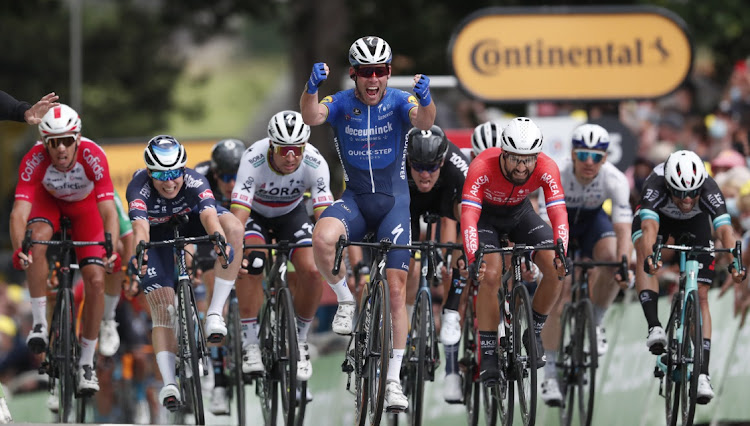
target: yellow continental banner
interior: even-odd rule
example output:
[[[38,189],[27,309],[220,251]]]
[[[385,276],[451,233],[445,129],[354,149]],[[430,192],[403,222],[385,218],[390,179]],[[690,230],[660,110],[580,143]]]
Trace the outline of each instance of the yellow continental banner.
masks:
[[[566,100],[570,99],[597,100],[632,98],[654,98],[668,94],[680,86],[690,73],[692,59],[692,46],[683,21],[671,12],[657,7],[590,7],[528,8],[489,8],[478,11],[466,18],[453,33],[449,53],[453,68],[460,85],[473,96],[488,101]]]
[[[107,155],[111,178],[115,188],[118,192],[123,202],[123,205],[127,206],[126,195],[126,188],[131,179],[134,172],[145,167],[143,156],[143,152],[147,142],[136,143],[100,144]],[[199,163],[210,159],[210,155],[211,149],[216,141],[199,140],[182,142],[185,146],[188,158],[188,167],[193,167]]]

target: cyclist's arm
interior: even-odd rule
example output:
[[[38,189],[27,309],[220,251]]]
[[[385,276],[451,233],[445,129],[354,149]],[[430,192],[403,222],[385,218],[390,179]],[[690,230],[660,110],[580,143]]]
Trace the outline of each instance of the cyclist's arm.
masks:
[[[138,219],[131,221],[133,228],[132,252],[135,253],[135,248],[140,241],[150,242],[150,225],[147,219]]]
[[[643,254],[646,256],[652,254],[652,248],[654,243],[655,243],[659,228],[659,222],[655,219],[649,218],[645,218],[641,214],[641,230],[642,232],[641,239],[647,251]],[[650,212],[653,214],[655,212]]]
[[[120,231],[119,222],[119,216],[113,199],[109,199],[98,202],[97,205],[99,213],[102,218],[104,226],[104,231],[111,233],[113,248],[116,248],[119,240]]]
[[[409,113],[410,120],[413,126],[423,130],[429,130],[434,123],[436,115],[436,109],[434,101],[433,101],[426,107],[419,105],[416,107],[411,109]]]
[[[213,235],[216,231],[226,239],[226,236],[222,228],[215,208],[205,208],[200,214],[200,219],[203,226],[205,230],[208,235]]]
[[[738,239],[731,225],[727,224],[720,225],[715,231],[717,238],[721,243],[724,248],[734,248],[736,240]]]
[[[622,222],[624,223],[614,223],[613,226],[616,236],[617,256],[618,262],[624,254],[630,263],[632,251],[631,231],[632,225],[629,223]]]
[[[328,116],[328,108],[322,104],[318,103],[318,93],[311,94],[304,90],[300,99],[300,112],[305,123],[311,126],[316,126],[324,123]]]
[[[11,243],[14,251],[20,247],[25,235],[27,223],[31,210],[32,206],[31,202],[24,200],[15,200],[10,216],[10,229]]]

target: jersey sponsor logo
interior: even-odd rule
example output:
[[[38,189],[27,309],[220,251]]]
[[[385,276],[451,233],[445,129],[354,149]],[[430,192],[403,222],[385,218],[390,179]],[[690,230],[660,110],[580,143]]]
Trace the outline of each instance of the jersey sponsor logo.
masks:
[[[150,198],[150,188],[147,182],[144,186],[142,186],[139,192],[139,194],[145,198]]]
[[[344,130],[347,135],[365,137],[363,136],[382,135],[393,131],[393,127],[391,121],[382,126],[376,126],[372,128],[361,129],[355,128],[350,127],[352,126],[347,125]]]
[[[321,162],[319,159],[311,156],[306,155],[303,160],[306,165],[314,169],[316,169],[320,166]]]
[[[398,244],[398,239],[403,232],[404,230],[400,223],[391,231],[392,235],[394,235],[393,243],[396,244]]]
[[[418,102],[415,96],[411,95],[410,95],[407,100],[407,102],[411,104],[418,105]]]
[[[209,199],[214,199],[214,197],[213,193],[211,189],[207,189],[205,190],[199,194],[199,198],[202,200]]]
[[[353,111],[354,115],[358,116],[362,114],[361,110],[358,108],[354,108]]]
[[[44,152],[38,152],[31,157],[24,165],[24,170],[21,174],[21,179],[27,182],[30,181],[32,175],[36,167],[41,163],[44,158]]]
[[[244,194],[243,194],[241,195],[240,195],[239,199],[242,201],[248,201],[248,196]]]
[[[478,249],[478,236],[476,227],[470,226],[464,231],[464,236],[469,253],[475,253]]]
[[[255,168],[259,167],[265,163],[266,159],[264,155],[265,154],[259,154],[252,158],[247,161],[252,164],[254,168]]]
[[[392,148],[386,148],[384,149],[361,150],[349,150],[348,153],[349,156],[356,156],[377,155],[386,155],[390,154],[393,150]]]
[[[718,208],[722,205],[725,204],[723,199],[720,194],[714,193],[712,193],[707,197],[709,201],[713,207]]]
[[[291,196],[295,198],[301,195],[301,190],[297,187],[290,188],[284,187],[274,187],[269,189],[261,188],[257,190],[259,197],[267,196],[282,197],[286,197]]]
[[[137,199],[132,201],[129,204],[129,208],[130,210],[134,210],[147,211],[147,207],[145,202],[141,199]]]
[[[568,232],[567,225],[565,224],[561,224],[557,226],[558,235],[563,241],[563,242],[567,248],[568,235]]]
[[[323,177],[321,177],[317,179],[317,194],[324,193],[327,191],[327,186]]]
[[[455,166],[459,171],[463,173],[464,176],[468,175],[467,174],[468,169],[468,165],[461,155],[459,155],[456,153],[451,153],[451,157],[449,158],[449,162]]]
[[[335,100],[331,97],[333,96],[326,96],[319,102],[322,103],[333,103],[334,101]]]
[[[100,164],[101,158],[93,153],[92,151],[87,148],[83,149],[83,157],[86,162],[91,168],[94,173],[96,181],[98,181],[102,179],[104,171],[104,167]]]
[[[390,103],[382,103],[378,105],[377,108],[378,113],[382,114],[386,112],[390,107]]]
[[[187,174],[185,174],[185,186],[189,188],[197,188],[204,184],[202,179],[196,179],[191,176]]]
[[[650,189],[651,188],[647,189],[645,194],[644,197],[646,200],[652,202],[657,199],[659,195],[659,191],[658,190]]]
[[[557,196],[560,192],[559,187],[557,183],[550,173],[544,173],[541,178],[548,186],[552,192],[552,196]]]
[[[470,193],[473,197],[479,198],[479,191],[480,187],[490,181],[487,175],[483,175],[479,177],[478,177],[471,186]]]
[[[394,114],[394,110],[393,112],[392,110],[382,115],[378,115],[378,120],[384,120],[389,117],[390,117]]]

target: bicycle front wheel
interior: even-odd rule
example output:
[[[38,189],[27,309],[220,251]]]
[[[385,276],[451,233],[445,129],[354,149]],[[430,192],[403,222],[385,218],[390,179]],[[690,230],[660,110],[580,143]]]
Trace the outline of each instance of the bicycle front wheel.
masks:
[[[680,388],[681,412],[682,426],[693,425],[697,395],[698,379],[701,368],[703,342],[700,307],[698,299],[698,293],[694,290],[687,294],[684,315],[684,321],[682,329],[682,363]]]
[[[256,393],[260,400],[261,409],[265,426],[276,426],[278,402],[278,393],[277,380],[274,376],[276,371],[274,356],[274,344],[275,336],[278,331],[276,328],[276,315],[272,303],[267,299],[261,310],[259,333],[259,341],[261,356],[265,370],[260,376],[256,378]]]
[[[241,338],[242,334],[241,323],[238,304],[234,290],[231,292],[228,313],[228,332],[225,341],[226,347],[229,351],[228,358],[229,367],[228,369],[235,399],[235,413],[239,426],[243,426],[246,424],[245,397],[244,380],[242,370],[242,342]]]
[[[296,395],[297,389],[297,383],[296,376],[297,372],[298,352],[295,311],[293,306],[291,293],[288,288],[281,288],[277,294],[277,310],[276,314],[277,324],[277,332],[275,336],[275,350],[279,383],[284,421],[287,426],[294,425],[297,403]]]
[[[511,359],[514,377],[517,383],[519,406],[523,426],[533,425],[535,421],[537,392],[537,350],[533,326],[530,298],[526,287],[522,285],[516,285],[513,289],[512,337],[513,341],[513,354]],[[522,344],[523,336],[529,341],[527,345]]]
[[[575,378],[575,386],[578,390],[578,403],[579,421],[581,426],[590,426],[594,407],[596,371],[598,363],[598,358],[595,327],[593,317],[593,305],[589,299],[584,299],[579,302],[576,310],[577,318],[576,325],[576,335]]]
[[[462,334],[460,344],[460,349],[459,369],[462,379],[463,400],[466,410],[468,426],[477,426],[479,415],[479,400],[480,386],[478,378],[478,366],[476,352],[478,347],[475,324],[476,319],[474,314],[473,295],[468,295],[466,299],[464,314],[464,322],[462,328]]]
[[[365,359],[366,371],[365,369],[364,385],[369,396],[365,402],[368,406],[370,425],[379,425],[383,414],[385,392],[391,347],[391,330],[390,297],[387,281],[381,280],[374,284],[374,291],[371,298],[369,329],[366,340]]]
[[[199,365],[202,361],[203,354],[196,340],[201,335],[197,330],[198,325],[195,307],[192,303],[191,287],[189,282],[179,282],[180,290],[181,306],[180,315],[182,315],[183,333],[180,352],[181,362],[184,366],[184,375],[180,380],[185,382],[182,386],[185,392],[183,396],[194,414],[195,424],[200,425],[205,424],[202,390],[200,380],[201,370]]]
[[[565,303],[561,317],[561,333],[557,356],[559,384],[562,397],[562,403],[560,409],[560,422],[561,426],[571,426],[575,405],[577,384],[576,355],[576,338],[574,337],[576,328],[575,323],[576,319],[574,306],[569,303]]]
[[[678,292],[673,299],[666,330],[667,338],[667,345],[665,349],[665,353],[657,357],[657,367],[661,358],[664,370],[663,385],[663,395],[665,399],[665,404],[666,424],[669,426],[676,426],[679,414],[680,400],[680,393],[678,388],[679,382],[679,364],[678,360],[681,358],[681,348],[678,343],[676,335],[680,319],[677,317],[681,314],[682,300]]]
[[[76,408],[73,403],[76,392],[76,365],[74,353],[75,339],[73,303],[72,291],[68,288],[58,290],[58,303],[59,321],[57,329],[57,336],[56,351],[51,362],[58,362],[58,374],[59,422],[64,423],[72,423],[76,421]]]
[[[431,308],[426,292],[420,290],[414,308],[414,313],[408,340],[406,363],[406,381],[403,385],[409,400],[408,416],[410,426],[417,426],[422,424],[422,418],[425,375],[427,359],[426,351],[429,344],[428,337],[430,312]]]

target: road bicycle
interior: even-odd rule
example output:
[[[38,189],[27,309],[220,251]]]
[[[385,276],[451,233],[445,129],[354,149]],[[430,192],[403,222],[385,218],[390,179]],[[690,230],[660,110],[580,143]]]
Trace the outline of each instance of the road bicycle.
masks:
[[[256,377],[256,394],[260,397],[265,426],[276,425],[278,408],[279,390],[281,394],[281,405],[284,424],[288,426],[303,424],[307,401],[306,397],[307,381],[298,382],[296,377],[299,358],[296,319],[292,294],[287,282],[287,267],[291,251],[296,248],[311,247],[310,243],[291,244],[283,240],[273,244],[245,245],[244,249],[266,249],[269,253],[268,259],[274,259],[272,263],[266,261],[266,278],[267,284],[264,288],[265,301],[261,310],[259,329],[260,350],[265,370],[262,374]]]
[[[557,258],[562,260],[567,274],[568,268],[562,240],[558,239],[556,244],[544,244],[533,246],[517,244],[511,247],[487,248],[481,242],[476,253],[476,265],[481,265],[483,256],[490,253],[501,253],[503,273],[498,297],[500,312],[500,323],[498,327],[498,345],[496,349],[498,356],[498,368],[500,376],[496,384],[487,387],[487,404],[485,408],[488,424],[494,425],[495,411],[499,417],[502,425],[513,425],[514,407],[514,391],[513,382],[516,382],[521,419],[524,426],[534,425],[536,416],[537,388],[537,346],[535,341],[530,297],[527,288],[522,282],[522,263],[526,262],[526,269],[530,269],[528,254],[541,250],[555,250]],[[505,252],[511,254],[510,268],[506,268]],[[476,271],[472,279],[478,279]]]
[[[697,259],[698,254],[711,253],[731,253],[735,259],[730,265],[730,272],[735,268],[743,274],[741,243],[737,241],[735,248],[721,248],[692,246],[695,236],[691,234],[684,234],[676,245],[662,244],[663,237],[658,235],[650,258],[655,266],[661,259],[661,250],[668,249],[679,252],[680,275],[678,292],[673,296],[667,328],[667,344],[664,354],[658,355],[654,374],[660,381],[659,393],[665,398],[665,410],[667,425],[672,426],[679,424],[686,426],[693,424],[697,396],[698,378],[701,370],[703,341],[702,321],[698,291],[697,277],[699,269],[704,267]],[[647,264],[643,267],[648,271]]]
[[[229,305],[227,315],[227,334],[224,341],[223,348],[225,352],[224,360],[225,364],[224,374],[228,377],[228,399],[234,397],[236,406],[235,413],[238,425],[242,426],[246,425],[245,388],[245,382],[242,370],[243,357],[242,330],[238,299],[234,288],[231,289],[229,297]]]
[[[68,232],[71,228],[71,223],[68,217],[62,217],[60,221],[60,240],[32,240],[32,230],[27,230],[22,245],[22,251],[27,254],[34,244],[59,247],[60,253],[60,261],[55,267],[59,282],[49,335],[49,343],[46,349],[46,356],[39,369],[40,374],[46,374],[50,377],[49,388],[59,399],[58,417],[57,421],[63,423],[84,423],[85,419],[87,400],[93,393],[78,393],[77,388],[77,368],[80,357],[80,347],[76,333],[76,314],[73,291],[73,270],[77,268],[73,263],[73,248],[79,247],[99,245],[105,248],[107,259],[111,256],[113,249],[110,233],[105,233],[105,241],[93,242],[73,241],[69,239]]]
[[[593,305],[590,298],[589,277],[589,270],[595,267],[617,267],[621,277],[628,277],[628,264],[627,259],[624,254],[620,262],[590,261],[575,261],[574,268],[580,268],[580,277],[571,287],[571,300],[564,305],[561,317],[561,333],[556,364],[562,397],[560,413],[560,422],[562,426],[568,426],[572,423],[576,406],[578,409],[578,418],[581,425],[590,426],[594,407],[596,372],[598,361],[596,330],[594,322]]]
[[[355,327],[347,345],[346,357],[342,365],[342,371],[347,373],[347,390],[351,391],[351,374],[355,375],[355,402],[356,406],[355,425],[365,426],[369,419],[369,425],[376,426],[380,424],[383,411],[389,361],[392,349],[392,335],[389,287],[386,276],[386,261],[388,251],[392,249],[414,250],[415,246],[394,244],[386,239],[379,242],[350,242],[342,235],[336,245],[336,252],[332,274],[338,275],[341,265],[341,260],[344,248],[350,245],[354,245],[372,249],[375,253],[371,258],[370,279],[363,291],[359,304]]]
[[[182,401],[175,401],[166,405],[170,412],[177,412],[177,417],[189,415],[191,411],[196,424],[205,424],[205,419],[200,376],[207,375],[211,365],[202,323],[199,319],[199,311],[196,306],[194,291],[187,267],[185,247],[192,244],[213,244],[219,248],[223,259],[222,268],[228,268],[229,261],[226,251],[226,241],[220,233],[195,237],[181,237],[178,229],[190,219],[186,215],[172,217],[168,223],[173,227],[174,239],[147,242],[141,241],[136,245],[137,270],[140,276],[145,251],[151,248],[169,246],[175,249],[178,273],[175,291],[177,296],[176,321],[178,350],[176,356],[176,374],[178,378]]]

